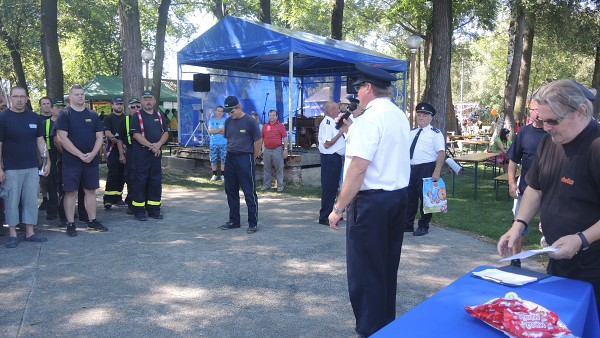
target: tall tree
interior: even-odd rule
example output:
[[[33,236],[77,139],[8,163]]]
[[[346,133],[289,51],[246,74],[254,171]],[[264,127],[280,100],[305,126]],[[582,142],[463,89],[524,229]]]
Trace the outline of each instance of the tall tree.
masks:
[[[525,115],[524,113],[527,103],[529,87],[529,82],[531,67],[535,29],[535,16],[531,14],[525,14],[525,26],[523,40],[522,56],[518,80],[518,89],[515,102],[515,111],[517,114],[517,121],[523,123],[525,119]]]
[[[437,126],[445,135],[446,127],[446,117],[448,113],[448,96],[450,80],[451,46],[452,32],[452,1],[448,0],[433,0],[432,20],[434,24],[432,28],[432,45],[430,69],[430,74],[436,74],[428,77],[429,86],[428,97],[425,99],[435,108],[438,113],[434,117],[433,124]]]
[[[504,125],[514,133],[515,127],[514,107],[516,96],[523,49],[523,38],[525,22],[525,14],[522,6],[519,0],[510,0],[511,16],[511,21],[509,29],[508,63],[507,70],[507,77],[503,101]]]
[[[120,21],[120,33],[123,56],[123,88],[125,100],[129,100],[133,97],[141,98],[143,82],[140,70],[142,70],[141,47],[140,16],[138,6],[138,0],[119,0],[118,5],[118,10]]]
[[[271,0],[260,0],[260,6],[259,21],[263,22],[264,23],[271,24]]]
[[[58,19],[57,0],[41,0],[41,19],[40,32],[41,48],[44,64],[44,71],[46,82],[46,95],[55,98],[62,98],[64,94],[63,88],[64,84],[62,61],[58,41]]]
[[[343,24],[344,4],[344,0],[335,0],[332,11],[331,16],[331,38],[338,40],[343,40],[343,30],[342,32]]]
[[[163,65],[165,53],[165,43],[167,23],[168,23],[169,8],[171,4],[171,0],[162,0],[158,9],[158,17],[156,29],[155,46],[155,58],[153,68],[153,74],[152,91],[158,102],[160,101],[161,83],[162,79]]]

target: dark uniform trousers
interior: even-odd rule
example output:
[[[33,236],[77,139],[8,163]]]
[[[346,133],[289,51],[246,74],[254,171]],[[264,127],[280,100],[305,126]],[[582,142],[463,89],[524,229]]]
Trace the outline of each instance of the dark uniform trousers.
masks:
[[[332,154],[320,154],[321,168],[321,208],[319,214],[319,222],[328,224],[329,222],[328,218],[333,209],[339,186],[340,177],[343,164],[343,156],[336,153]]]
[[[154,215],[160,213],[162,186],[162,169],[161,164],[162,154],[156,158],[149,149],[140,147],[136,148],[134,147],[132,153],[133,161],[133,172],[129,179],[133,184],[134,190],[132,196],[132,208],[135,215],[145,215],[145,210],[147,210],[149,215]]]
[[[47,177],[46,182],[47,183],[48,201],[46,211],[46,215],[56,217],[58,213],[58,203],[59,205],[58,197],[59,183],[58,179],[57,166],[57,158],[54,156],[49,156],[48,159],[51,162],[50,167],[50,172]]]
[[[421,217],[418,222],[419,227],[429,228],[429,224],[432,218],[432,213],[424,214],[423,211],[423,178],[432,177],[433,172],[435,169],[436,162],[430,162],[416,165],[411,165],[411,171],[408,189],[408,204],[405,221],[404,223],[405,229],[414,229],[414,221],[417,212],[419,209]]]
[[[125,167],[123,175],[125,182],[127,185],[128,193],[126,199],[125,197],[125,201],[131,209],[132,205],[132,198],[134,189],[132,180],[133,174],[133,165],[134,167],[132,152],[132,146],[127,144],[126,149],[126,154],[125,152],[126,162]]]
[[[110,150],[110,153],[107,159],[107,166],[108,170],[107,175],[105,191],[103,199],[105,203],[115,204],[122,200],[122,196],[125,179],[124,175],[125,167],[119,160],[119,152],[115,143]]]
[[[240,225],[240,200],[239,189],[243,191],[248,211],[248,223],[250,227],[257,226],[258,218],[258,198],[256,192],[255,163],[253,154],[247,153],[236,153],[228,152],[225,163],[224,186],[229,208],[229,221],[234,224]]]
[[[404,234],[403,226],[407,203],[407,188],[392,191],[376,190],[360,191],[347,208],[347,229],[346,233],[347,251],[347,267],[349,296],[356,320],[356,332],[362,336],[369,336],[394,320],[396,316],[396,304],[397,274]]]

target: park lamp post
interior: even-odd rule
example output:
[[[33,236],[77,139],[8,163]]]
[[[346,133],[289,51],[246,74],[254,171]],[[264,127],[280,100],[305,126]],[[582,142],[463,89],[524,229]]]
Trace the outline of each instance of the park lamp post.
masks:
[[[153,58],[153,53],[151,50],[146,49],[142,50],[141,55],[141,56],[145,64],[146,77],[145,86],[144,90],[149,90],[149,62],[154,59]]]
[[[415,54],[422,44],[423,40],[419,35],[414,34],[406,38],[405,43],[411,54],[410,55],[410,100],[409,109],[410,127],[413,128],[414,126],[414,120],[413,116],[414,112],[414,106],[415,76],[414,67],[415,69]]]

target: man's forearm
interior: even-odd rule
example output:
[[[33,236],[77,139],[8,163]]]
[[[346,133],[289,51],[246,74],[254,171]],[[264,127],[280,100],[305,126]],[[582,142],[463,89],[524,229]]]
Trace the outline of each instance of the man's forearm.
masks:
[[[520,219],[528,223],[534,216],[538,213],[540,205],[542,193],[540,190],[536,190],[528,186],[524,191],[518,213],[514,219]]]
[[[61,131],[60,130],[58,134],[57,132],[57,139],[60,143],[62,148],[71,154],[77,157],[80,157],[84,154],[76,147],[75,147],[73,143],[68,139],[68,135],[64,132],[65,134]]]
[[[260,155],[262,144],[262,138],[254,142],[254,157],[256,158]]]

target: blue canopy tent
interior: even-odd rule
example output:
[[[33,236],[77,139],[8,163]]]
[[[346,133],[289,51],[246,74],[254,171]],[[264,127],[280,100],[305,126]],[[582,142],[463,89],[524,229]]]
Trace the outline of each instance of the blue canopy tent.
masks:
[[[294,90],[293,81],[298,81],[298,87],[302,89],[304,79],[315,77],[336,77],[334,95],[340,98],[341,76],[358,76],[354,63],[363,62],[388,70],[393,73],[402,73],[402,85],[400,89],[403,107],[406,90],[406,78],[407,62],[352,44],[307,33],[274,26],[269,24],[254,22],[228,15],[177,53],[178,71],[178,81],[182,80],[183,66],[197,66],[228,71],[228,74],[240,72],[259,74],[266,77],[282,77],[281,81],[287,81],[287,114],[289,121],[290,136],[293,129],[292,123]],[[247,89],[229,84],[223,90],[222,96],[233,95],[238,96],[244,105],[244,100],[248,95]],[[181,127],[184,111],[182,96],[191,90],[178,85],[180,109],[180,133],[182,143],[186,143],[185,138],[186,131],[182,130],[193,123]],[[198,121],[205,117],[200,115],[189,120]],[[263,94],[270,92],[263,87],[259,93]],[[296,102],[296,107],[302,107],[302,102]],[[195,136],[190,133],[187,138]],[[254,103],[255,108],[261,106]]]

